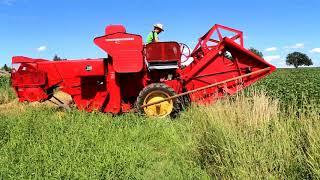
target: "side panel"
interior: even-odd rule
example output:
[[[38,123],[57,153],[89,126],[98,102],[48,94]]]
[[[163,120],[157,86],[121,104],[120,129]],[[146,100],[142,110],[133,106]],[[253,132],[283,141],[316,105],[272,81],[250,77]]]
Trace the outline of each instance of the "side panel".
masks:
[[[113,34],[107,35],[99,37],[94,40],[95,44],[106,52],[112,57],[113,61],[114,70],[118,73],[131,73],[140,72],[143,67],[143,44],[142,37],[138,35],[131,34],[125,33],[117,33]]]
[[[65,88],[72,87],[79,84],[80,82],[80,77],[95,76],[104,76],[105,74],[104,59],[89,59],[85,60],[74,60],[58,61],[54,61],[56,62],[49,61],[38,63],[38,67],[40,71],[47,72],[48,82],[46,86],[46,87],[50,87],[62,82],[69,82],[64,84]]]
[[[15,57],[13,60],[13,65],[14,69],[11,77],[12,85],[16,91],[20,101],[27,101],[31,102],[38,101],[42,102],[51,98],[55,88],[59,87],[61,91],[65,92],[71,95],[78,108],[89,111],[96,110],[100,110],[106,100],[108,92],[106,80],[105,76],[106,72],[105,61],[104,59],[91,59],[77,60],[55,61],[49,61],[20,57]]]

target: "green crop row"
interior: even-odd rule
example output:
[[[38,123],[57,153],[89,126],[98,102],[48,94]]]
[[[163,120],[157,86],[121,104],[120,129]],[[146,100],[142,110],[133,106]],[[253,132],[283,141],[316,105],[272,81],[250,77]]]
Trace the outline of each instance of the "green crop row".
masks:
[[[298,110],[307,109],[312,105],[320,105],[320,68],[302,68],[298,69],[279,69],[268,77],[249,88],[249,90],[252,89],[265,92],[269,96],[280,100],[282,107],[287,108],[292,106],[296,106]]]

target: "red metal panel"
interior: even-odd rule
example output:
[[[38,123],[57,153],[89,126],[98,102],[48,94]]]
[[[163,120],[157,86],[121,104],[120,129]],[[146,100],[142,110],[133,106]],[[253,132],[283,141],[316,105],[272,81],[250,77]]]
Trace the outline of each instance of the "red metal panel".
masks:
[[[106,27],[105,30],[105,34],[108,35],[116,33],[126,33],[126,30],[124,26],[120,25],[110,25]]]
[[[12,64],[23,63],[31,63],[38,62],[47,61],[49,60],[40,59],[36,59],[20,56],[14,56],[12,59]]]
[[[254,61],[250,62],[252,63],[251,66],[258,66],[260,63],[260,66],[267,66],[271,67],[271,71],[273,71],[277,68],[272,65],[259,56],[248,50],[244,48],[238,44],[233,41],[232,39],[225,37],[224,40],[225,45],[227,46],[229,51],[232,51],[236,54],[234,55],[245,57],[237,60],[243,60],[240,62],[242,62],[245,64],[249,64],[249,59],[253,59]],[[247,61],[248,62],[243,62],[245,61]]]
[[[37,63],[22,63],[19,67],[18,69],[13,69],[13,71],[11,74],[12,85],[16,87],[30,87],[41,86],[45,85],[46,81],[46,73],[38,70],[38,66]]]
[[[76,60],[56,61],[49,61],[41,63],[38,63],[39,67],[39,69],[46,70],[47,72],[47,68],[49,68],[54,71],[54,69],[58,71],[60,76],[64,79],[69,78],[85,76],[104,76],[105,74],[104,60],[102,59],[86,59],[84,60]]]
[[[129,73],[140,72],[143,67],[143,53],[142,55],[143,48],[143,44],[142,37],[138,35],[123,33],[116,33],[114,34],[108,35],[96,38],[94,41],[95,43],[112,57],[112,61],[115,71],[119,73]]]
[[[151,43],[146,45],[146,60],[149,62],[170,62],[175,61],[180,62],[181,58],[181,54],[180,45],[176,42],[160,42],[156,43]]]
[[[30,87],[28,88],[16,88],[16,91],[19,98],[20,96],[19,101],[22,102],[26,101],[29,102],[41,102],[47,100],[48,96],[44,90],[43,88],[39,87]]]
[[[103,112],[107,112],[111,113],[116,114],[120,113],[121,109],[121,99],[122,101],[120,86],[119,81],[119,77],[115,71],[114,72],[114,68],[110,63],[108,66],[107,82],[107,87],[109,92],[111,92],[108,95],[108,100],[106,105],[104,109],[103,108]]]

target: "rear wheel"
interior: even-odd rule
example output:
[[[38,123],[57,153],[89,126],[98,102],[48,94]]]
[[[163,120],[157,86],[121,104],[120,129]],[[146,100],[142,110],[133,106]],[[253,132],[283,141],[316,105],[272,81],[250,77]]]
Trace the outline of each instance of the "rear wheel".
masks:
[[[162,83],[155,83],[149,85],[142,90],[139,95],[137,99],[136,105],[139,112],[145,114],[149,117],[163,118],[168,116],[175,117],[179,111],[180,104],[178,99],[172,99],[156,104],[141,108],[141,106],[160,101],[170,97],[176,95],[175,91],[173,89]]]

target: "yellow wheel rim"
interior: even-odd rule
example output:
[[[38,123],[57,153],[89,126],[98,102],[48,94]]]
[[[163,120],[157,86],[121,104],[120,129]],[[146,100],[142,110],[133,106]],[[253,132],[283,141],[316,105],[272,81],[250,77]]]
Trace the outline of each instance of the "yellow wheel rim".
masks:
[[[173,110],[173,102],[172,100],[168,100],[157,104],[146,107],[143,109],[146,115],[150,117],[153,117],[162,118],[167,116],[170,115]],[[153,91],[148,94],[144,100],[143,105],[144,105],[160,101],[166,98],[170,97],[168,94],[162,91]]]

